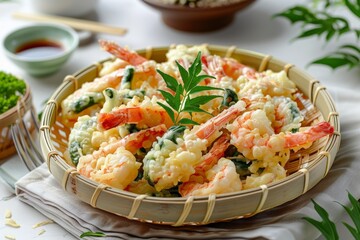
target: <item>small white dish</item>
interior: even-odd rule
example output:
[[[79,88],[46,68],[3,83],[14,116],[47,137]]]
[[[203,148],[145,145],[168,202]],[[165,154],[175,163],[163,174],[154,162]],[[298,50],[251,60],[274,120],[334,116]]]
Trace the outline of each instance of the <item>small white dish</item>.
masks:
[[[6,56],[14,63],[25,71],[34,76],[42,76],[49,75],[59,70],[66,62],[77,48],[79,43],[79,38],[77,33],[71,28],[65,25],[53,24],[33,24],[14,30],[5,37],[3,41],[3,46]]]

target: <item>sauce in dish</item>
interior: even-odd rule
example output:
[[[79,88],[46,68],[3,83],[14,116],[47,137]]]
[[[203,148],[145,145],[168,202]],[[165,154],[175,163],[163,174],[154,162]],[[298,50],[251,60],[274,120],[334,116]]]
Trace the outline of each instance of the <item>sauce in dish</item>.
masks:
[[[29,42],[28,42],[22,45],[16,49],[16,54],[20,56],[35,59],[45,58],[48,57],[52,57],[62,53],[64,50],[61,44],[54,41],[52,41],[44,39],[41,39]]]

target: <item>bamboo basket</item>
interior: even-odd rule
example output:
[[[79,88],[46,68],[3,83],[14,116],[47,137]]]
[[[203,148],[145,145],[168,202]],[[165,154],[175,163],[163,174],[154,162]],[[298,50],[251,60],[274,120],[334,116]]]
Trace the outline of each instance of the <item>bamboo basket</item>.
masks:
[[[0,115],[0,132],[1,136],[0,143],[0,161],[13,154],[17,151],[13,141],[11,131],[11,125],[15,123],[17,119],[22,119],[29,110],[33,108],[32,101],[31,90],[27,84],[25,94],[19,100],[16,106],[15,106],[4,113]]]
[[[45,108],[40,129],[40,139],[42,151],[47,163],[49,170],[65,191],[74,194],[81,200],[92,206],[127,218],[144,222],[177,226],[186,225],[199,225],[250,217],[260,212],[276,207],[300,196],[316,185],[320,180],[326,176],[332,165],[340,144],[340,128],[339,117],[332,99],[325,87],[299,68],[269,56],[232,47],[209,45],[210,53],[237,59],[243,63],[261,71],[268,69],[275,71],[285,70],[288,76],[307,97],[305,104],[314,106],[313,111],[306,120],[309,124],[317,119],[328,121],[335,129],[335,134],[314,143],[311,148],[292,155],[286,167],[289,175],[283,180],[256,188],[227,194],[211,195],[205,197],[169,198],[154,197],[136,194],[97,183],[79,174],[74,166],[69,165],[64,158],[63,154],[67,148],[67,143],[70,130],[62,124],[59,107],[62,100],[81,86],[84,82],[91,81],[97,76],[103,64],[107,59],[90,66],[70,76],[65,77],[64,81],[51,97]],[[139,50],[138,53],[147,58],[161,62],[166,60],[165,54],[170,47],[158,47],[158,48]]]

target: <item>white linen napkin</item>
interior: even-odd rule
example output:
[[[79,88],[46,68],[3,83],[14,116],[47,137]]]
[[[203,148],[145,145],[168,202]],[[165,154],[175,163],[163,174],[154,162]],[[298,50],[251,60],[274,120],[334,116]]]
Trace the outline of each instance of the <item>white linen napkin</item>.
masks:
[[[46,165],[41,166],[18,181],[16,192],[19,199],[32,206],[40,212],[60,225],[75,236],[79,236],[86,231],[100,231],[106,233],[109,239],[116,237],[126,239],[139,239],[143,238],[160,239],[243,239],[247,238],[284,240],[313,239],[319,237],[319,232],[301,218],[307,216],[318,218],[309,199],[313,198],[327,210],[333,218],[339,219],[343,210],[335,201],[347,204],[346,189],[352,192],[355,196],[359,196],[360,191],[356,183],[360,182],[360,177],[351,166],[350,161],[344,160],[336,162],[326,178],[306,194],[284,205],[262,213],[248,219],[244,219],[223,223],[211,224],[207,226],[187,227],[174,227],[142,223],[117,216],[95,208],[79,200],[74,196],[64,191],[48,171]]]
[[[320,219],[309,200],[312,198],[327,210],[334,221],[339,221],[345,211],[339,204],[349,205],[347,191],[351,192],[356,198],[360,198],[360,189],[358,185],[360,181],[360,161],[358,161],[360,154],[360,111],[353,111],[358,108],[358,102],[360,102],[360,96],[350,97],[355,95],[347,89],[336,89],[336,96],[340,110],[342,143],[334,164],[329,173],[323,180],[308,192],[300,197],[279,207],[269,210],[247,219],[242,219],[229,222],[212,224],[206,226],[176,227],[137,222],[94,208],[78,199],[74,196],[64,191],[48,171],[46,165],[41,166],[19,180],[16,185],[16,191],[18,198],[32,206],[49,218],[53,220],[75,236],[79,236],[86,231],[100,231],[105,233],[108,239],[120,238],[127,239],[242,239],[263,239],[290,240],[315,239],[320,236],[320,232],[301,218],[305,216]]]

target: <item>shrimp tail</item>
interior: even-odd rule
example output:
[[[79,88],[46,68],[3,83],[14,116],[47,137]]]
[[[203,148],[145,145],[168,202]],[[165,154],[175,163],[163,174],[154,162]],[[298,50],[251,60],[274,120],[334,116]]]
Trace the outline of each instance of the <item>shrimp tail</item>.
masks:
[[[116,57],[121,59],[133,65],[139,65],[148,60],[134,52],[129,51],[124,48],[120,47],[119,45],[114,42],[101,39],[100,41],[99,39],[99,44],[102,49],[108,52]]]
[[[332,126],[327,122],[322,122],[310,127],[310,128],[303,132],[299,132],[285,136],[285,147],[287,148],[291,148],[299,146],[305,144],[309,142],[313,142],[325,136],[330,135],[334,132],[334,127]]]
[[[134,108],[127,108],[121,109],[107,113],[100,113],[98,116],[98,120],[100,127],[101,127],[106,130],[110,129],[117,126],[127,123],[137,123],[142,119],[142,115],[138,108],[136,107],[132,107]]]
[[[206,139],[210,137],[213,133],[222,128],[228,123],[235,119],[244,109],[246,104],[242,101],[238,101],[237,103],[233,105],[229,108],[225,110],[221,113],[213,118],[209,120],[201,126],[200,127],[196,132],[197,137],[198,137],[202,139]]]
[[[222,135],[216,140],[211,148],[208,153],[203,156],[203,161],[197,165],[196,164],[195,170],[195,174],[198,173],[204,173],[215,165],[220,158],[224,156],[225,152],[225,151],[230,145],[230,137],[228,133],[225,133]]]

